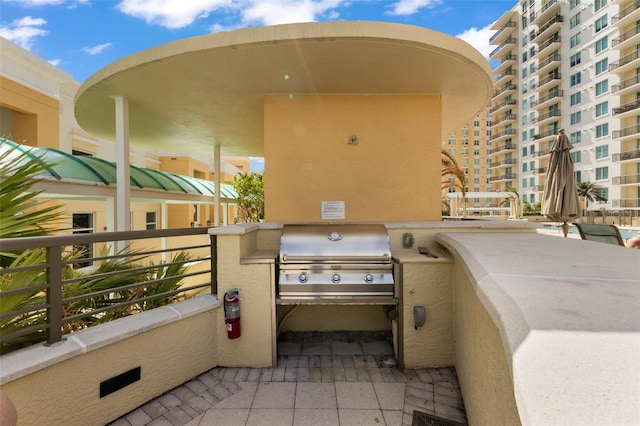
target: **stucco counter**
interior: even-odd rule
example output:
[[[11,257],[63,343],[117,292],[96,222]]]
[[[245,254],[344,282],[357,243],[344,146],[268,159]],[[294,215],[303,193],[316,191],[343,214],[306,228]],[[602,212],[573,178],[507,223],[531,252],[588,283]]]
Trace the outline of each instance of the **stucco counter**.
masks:
[[[442,233],[436,239],[451,252],[455,260],[455,304],[456,367],[469,420],[479,424],[511,424],[544,425],[637,424],[640,420],[640,315],[640,250],[600,243],[535,234],[461,233]]]

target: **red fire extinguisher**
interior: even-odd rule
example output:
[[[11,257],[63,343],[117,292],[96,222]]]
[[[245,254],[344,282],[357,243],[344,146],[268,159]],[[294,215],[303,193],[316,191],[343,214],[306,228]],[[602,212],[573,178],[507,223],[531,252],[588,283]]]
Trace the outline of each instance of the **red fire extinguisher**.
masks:
[[[225,293],[224,299],[225,322],[229,340],[239,338],[241,334],[240,325],[240,310],[238,289],[234,289]]]

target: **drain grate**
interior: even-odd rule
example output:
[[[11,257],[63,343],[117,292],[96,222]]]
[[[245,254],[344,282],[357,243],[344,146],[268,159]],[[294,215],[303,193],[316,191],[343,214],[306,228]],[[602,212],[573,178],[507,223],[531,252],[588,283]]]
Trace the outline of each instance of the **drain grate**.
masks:
[[[439,417],[437,416],[414,410],[413,413],[412,426],[464,426],[464,424]]]

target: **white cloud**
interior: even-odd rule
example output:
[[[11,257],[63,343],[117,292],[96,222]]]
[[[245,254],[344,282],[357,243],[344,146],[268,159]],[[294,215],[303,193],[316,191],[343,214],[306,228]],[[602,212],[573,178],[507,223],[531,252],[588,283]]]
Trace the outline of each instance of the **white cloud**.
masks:
[[[250,3],[241,12],[243,24],[248,25],[258,24],[267,25],[273,25],[290,23],[311,22],[316,21],[318,17],[324,14],[329,13],[334,20],[338,16],[335,10],[345,1],[339,0],[304,0],[300,1],[274,0],[258,0]]]
[[[398,0],[393,6],[393,10],[388,13],[394,15],[411,15],[415,13],[420,9],[430,7],[434,7],[441,4],[443,0]]]
[[[81,49],[86,53],[90,54],[91,55],[96,55],[100,53],[113,44],[109,43],[103,43],[105,44],[101,44],[94,46],[90,46],[92,47],[86,46]]]
[[[199,18],[207,17],[211,12],[221,8],[233,6],[233,0],[122,0],[117,6],[118,10],[127,15],[142,19],[151,24],[156,24],[168,28],[178,29],[189,25]]]
[[[30,16],[25,17],[17,20],[15,20],[6,26],[0,26],[0,35],[27,50],[30,50],[36,37],[43,36],[49,33],[40,27],[44,26],[47,24],[46,20],[39,18],[34,18]]]
[[[456,36],[457,37],[467,42],[479,51],[485,58],[489,59],[489,56],[495,47],[489,44],[489,39],[496,32],[489,28],[494,24],[490,24],[480,29],[471,28]]]
[[[238,28],[238,26],[261,25],[271,25],[287,23],[316,21],[320,16],[326,14],[335,20],[338,16],[336,9],[349,0],[203,0],[121,0],[116,8],[123,13],[144,20],[150,24],[156,24],[164,27],[177,29],[190,25],[197,19],[208,17],[211,13],[222,10],[238,14],[240,18],[240,23],[227,25],[219,22],[212,25],[211,32]]]
[[[55,66],[59,66],[60,62],[61,64],[61,59],[55,58],[57,59],[53,59],[46,61]]]

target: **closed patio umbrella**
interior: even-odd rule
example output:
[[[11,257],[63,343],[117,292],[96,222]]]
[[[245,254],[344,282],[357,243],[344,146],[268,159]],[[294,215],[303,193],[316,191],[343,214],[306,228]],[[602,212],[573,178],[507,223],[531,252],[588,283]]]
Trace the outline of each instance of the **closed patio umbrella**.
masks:
[[[560,129],[556,140],[551,149],[551,153],[549,165],[547,170],[542,199],[542,214],[554,221],[563,222],[562,229],[566,238],[569,231],[567,221],[579,216],[580,207],[574,175],[574,168],[572,160],[570,156],[570,151],[573,147],[570,142],[563,129]]]

